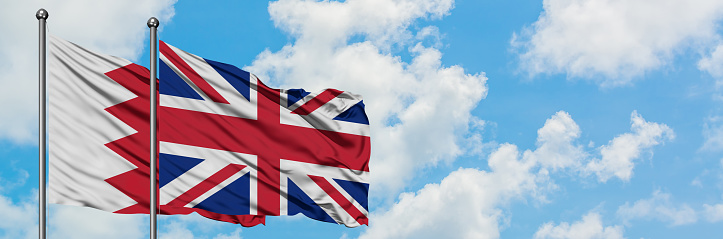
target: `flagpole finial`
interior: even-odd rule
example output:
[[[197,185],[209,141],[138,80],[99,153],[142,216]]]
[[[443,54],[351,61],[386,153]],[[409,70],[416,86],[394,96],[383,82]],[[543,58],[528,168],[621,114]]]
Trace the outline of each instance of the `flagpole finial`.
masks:
[[[38,20],[43,19],[47,19],[49,15],[47,11],[45,9],[41,8],[36,12],[36,17]]]
[[[159,25],[159,20],[157,18],[153,17],[152,17],[148,20],[147,25],[149,28],[154,27],[158,27]]]

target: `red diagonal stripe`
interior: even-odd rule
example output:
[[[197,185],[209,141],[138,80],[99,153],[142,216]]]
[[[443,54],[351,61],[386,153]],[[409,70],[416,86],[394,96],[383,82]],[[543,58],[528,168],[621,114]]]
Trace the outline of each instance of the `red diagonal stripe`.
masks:
[[[106,146],[123,157],[137,167],[137,168],[104,180],[129,197],[137,203],[114,212],[122,214],[149,214],[150,203],[149,192],[149,156],[148,158],[150,140],[147,136],[149,131],[149,124],[148,119],[150,110],[149,105],[149,71],[145,68],[135,64],[130,64],[105,74],[137,96],[137,97],[122,103],[106,108],[108,112],[139,132],[106,144]],[[161,214],[169,215],[176,214],[187,214],[195,212],[205,217],[216,220],[240,224],[246,227],[250,227],[260,224],[265,224],[265,216],[245,215],[228,215],[215,213],[196,208],[187,208],[162,205],[159,208]]]
[[[205,80],[192,68],[182,59],[166,44],[162,41],[160,41],[160,52],[165,56],[186,76],[197,86],[212,100],[215,102],[229,104],[229,102],[224,98]]]
[[[321,188],[338,204],[350,215],[355,218],[358,223],[364,225],[368,225],[368,218],[355,206],[324,178],[319,176],[307,175]]]
[[[339,95],[344,92],[338,90],[332,89],[326,89],[326,90],[310,100],[305,103],[290,113],[294,113],[292,114],[307,115],[316,110]]]
[[[229,164],[225,167],[200,183],[193,187],[176,198],[167,204],[165,205],[171,206],[175,206],[182,207],[200,196],[241,170],[247,166],[243,165]]]

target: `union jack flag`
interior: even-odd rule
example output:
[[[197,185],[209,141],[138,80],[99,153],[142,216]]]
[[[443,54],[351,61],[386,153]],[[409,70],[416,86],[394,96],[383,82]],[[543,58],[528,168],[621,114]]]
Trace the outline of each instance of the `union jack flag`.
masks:
[[[158,96],[149,92],[149,70],[124,59],[90,51],[53,35],[49,35],[49,128],[49,203],[89,207],[120,214],[146,214],[150,212],[149,168],[150,150],[150,96]],[[163,214],[188,214],[194,212],[209,218],[252,226],[265,222],[265,216],[255,215],[237,215],[221,214],[197,208],[187,208],[162,205],[159,212]]]
[[[161,55],[159,89],[158,129],[159,151],[159,202],[162,208],[178,208],[197,209],[221,215],[248,215],[269,216],[302,214],[313,219],[354,227],[368,224],[368,205],[370,142],[368,121],[361,96],[329,88],[318,93],[310,93],[300,89],[283,90],[270,88],[262,83],[256,76],[231,65],[206,59],[183,51],[161,41],[160,46]]]

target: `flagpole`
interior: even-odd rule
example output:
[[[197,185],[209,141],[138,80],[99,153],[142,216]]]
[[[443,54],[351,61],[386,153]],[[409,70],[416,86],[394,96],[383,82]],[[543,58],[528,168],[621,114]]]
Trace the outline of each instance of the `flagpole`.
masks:
[[[39,21],[39,216],[39,239],[46,239],[46,155],[46,57],[46,21],[49,16],[48,12],[42,8],[36,12],[36,17]]]
[[[150,162],[150,233],[150,239],[157,239],[157,181],[156,177],[157,167],[157,134],[156,130],[157,116],[156,108],[157,102],[157,84],[156,80],[157,72],[157,28],[159,24],[158,18],[152,17],[148,20],[147,25],[150,29],[150,109]]]

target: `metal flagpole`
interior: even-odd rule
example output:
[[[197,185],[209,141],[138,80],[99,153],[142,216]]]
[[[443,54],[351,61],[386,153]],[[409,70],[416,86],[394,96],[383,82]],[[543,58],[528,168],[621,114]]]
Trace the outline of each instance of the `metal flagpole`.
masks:
[[[45,9],[41,8],[36,13],[36,17],[39,21],[39,239],[46,239],[46,156],[46,57],[46,21],[49,15]]]
[[[156,78],[157,72],[157,28],[159,24],[158,18],[152,17],[148,20],[147,25],[150,29],[150,110],[150,160],[150,235],[150,239],[157,239],[157,181],[156,177],[157,167],[157,143],[156,127],[157,114],[156,110],[157,100],[156,96],[157,88]]]

